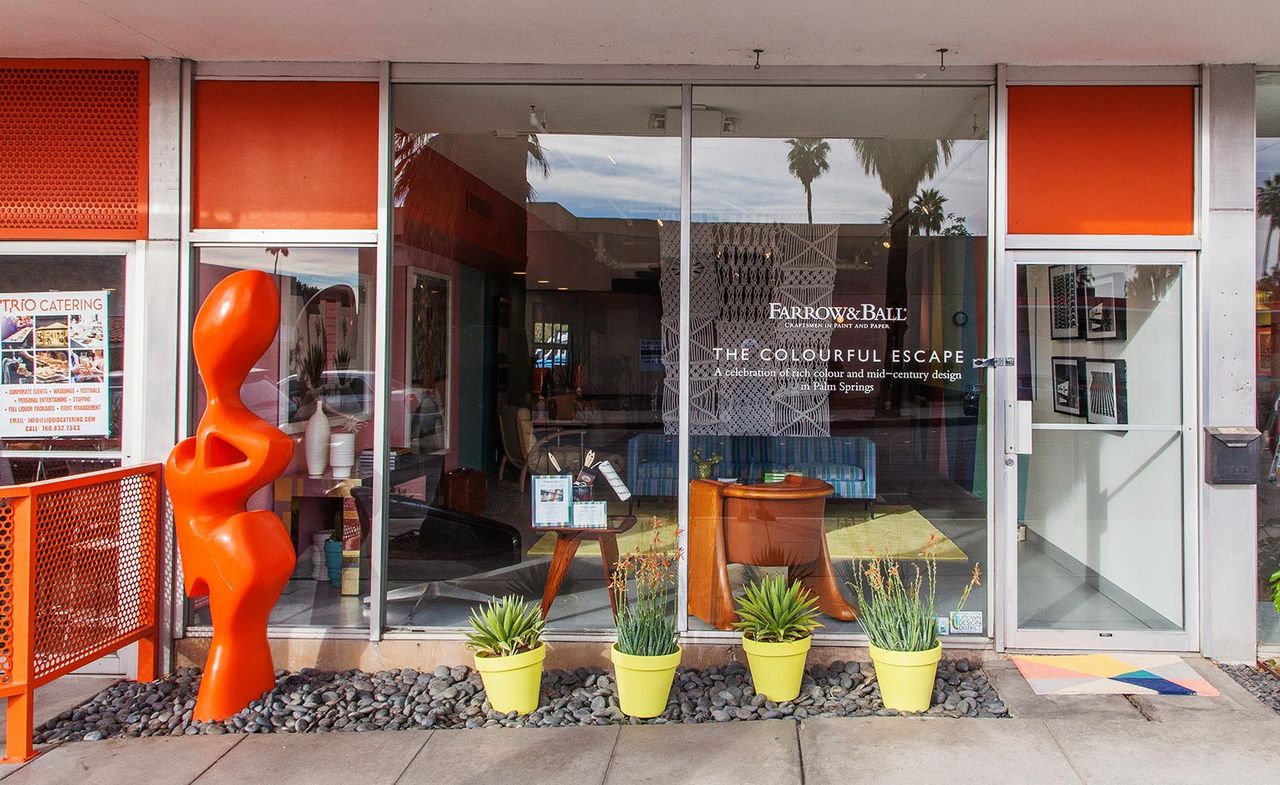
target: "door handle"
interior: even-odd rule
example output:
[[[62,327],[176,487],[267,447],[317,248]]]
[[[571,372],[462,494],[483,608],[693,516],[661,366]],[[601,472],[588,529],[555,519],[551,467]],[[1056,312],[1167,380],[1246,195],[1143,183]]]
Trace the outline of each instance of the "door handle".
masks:
[[[1009,455],[1028,455],[1032,453],[1032,401],[1005,401],[1005,447],[1004,454]]]

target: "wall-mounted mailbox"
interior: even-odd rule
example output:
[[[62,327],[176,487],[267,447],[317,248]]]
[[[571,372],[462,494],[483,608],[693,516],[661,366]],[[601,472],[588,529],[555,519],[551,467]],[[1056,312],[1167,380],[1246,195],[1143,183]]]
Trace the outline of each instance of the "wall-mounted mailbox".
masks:
[[[1221,485],[1257,485],[1261,453],[1261,435],[1255,427],[1230,427],[1209,427],[1205,429],[1205,481],[1210,484]]]

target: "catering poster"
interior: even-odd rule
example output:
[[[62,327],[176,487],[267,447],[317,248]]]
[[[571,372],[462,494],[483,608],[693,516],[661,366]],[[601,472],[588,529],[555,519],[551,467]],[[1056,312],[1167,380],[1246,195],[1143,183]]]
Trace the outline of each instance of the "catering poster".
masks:
[[[107,291],[0,293],[0,439],[100,436],[109,434],[108,352],[107,339]]]

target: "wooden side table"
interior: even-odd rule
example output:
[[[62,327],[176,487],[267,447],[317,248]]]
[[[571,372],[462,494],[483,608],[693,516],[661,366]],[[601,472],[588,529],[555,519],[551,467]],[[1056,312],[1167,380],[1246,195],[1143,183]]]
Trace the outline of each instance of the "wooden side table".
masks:
[[[615,618],[617,614],[616,601],[612,592],[608,587],[614,576],[618,559],[617,535],[629,531],[636,523],[636,517],[630,514],[609,516],[607,528],[595,529],[568,527],[543,527],[535,530],[541,532],[551,532],[557,536],[541,603],[541,615],[545,620],[572,563],[581,542],[595,540],[599,544],[611,609]]]

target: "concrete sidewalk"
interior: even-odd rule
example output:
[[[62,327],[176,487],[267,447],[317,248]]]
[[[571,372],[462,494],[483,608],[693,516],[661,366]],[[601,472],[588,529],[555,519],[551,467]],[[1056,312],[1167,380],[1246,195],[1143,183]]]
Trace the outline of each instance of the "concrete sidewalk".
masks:
[[[955,720],[935,718],[880,718],[785,720],[693,725],[652,725],[541,729],[203,736],[72,743],[58,747],[4,777],[5,785],[129,782],[133,785],[212,785],[266,782],[272,785],[390,785],[394,783],[581,785],[652,783],[815,785],[854,783],[900,783],[952,785],[999,782],[1020,784],[1235,783],[1275,781],[1280,775],[1280,718],[1207,662],[1195,664],[1224,693],[1221,698],[1076,696],[1069,699],[1035,696],[1000,663],[986,665],[1017,718],[1005,720]]]

